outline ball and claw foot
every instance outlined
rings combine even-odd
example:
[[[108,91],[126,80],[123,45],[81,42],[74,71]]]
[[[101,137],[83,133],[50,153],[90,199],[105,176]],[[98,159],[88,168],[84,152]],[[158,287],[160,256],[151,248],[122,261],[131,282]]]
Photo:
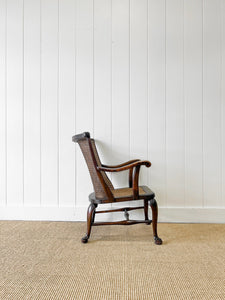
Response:
[[[89,238],[87,234],[83,237],[82,236],[81,242],[83,243],[87,243]]]
[[[157,245],[161,245],[162,244],[162,240],[157,236],[155,236],[154,239],[155,244]]]

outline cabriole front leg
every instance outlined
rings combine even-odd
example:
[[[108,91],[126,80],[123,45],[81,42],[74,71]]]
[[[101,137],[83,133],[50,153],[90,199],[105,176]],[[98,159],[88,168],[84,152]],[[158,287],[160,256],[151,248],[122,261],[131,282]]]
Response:
[[[81,239],[82,243],[87,243],[90,236],[91,231],[91,227],[94,221],[95,210],[97,205],[96,205],[92,203],[91,203],[88,208],[87,213],[87,232],[85,236]]]
[[[157,230],[157,226],[158,212],[158,208],[157,203],[155,199],[151,199],[150,201],[150,205],[152,210],[152,221],[153,231],[154,241],[156,245],[160,245],[162,244],[162,240],[158,237]]]

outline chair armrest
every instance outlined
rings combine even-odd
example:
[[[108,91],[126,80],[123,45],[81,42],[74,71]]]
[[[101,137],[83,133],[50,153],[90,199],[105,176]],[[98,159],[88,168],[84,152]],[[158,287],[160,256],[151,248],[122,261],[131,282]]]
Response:
[[[131,160],[124,163],[118,165],[110,166],[102,164],[102,167],[109,168],[117,168],[132,164],[133,163],[141,160],[139,159],[133,159],[135,160]]]
[[[137,161],[121,167],[105,167],[102,165],[103,166],[99,166],[96,168],[100,171],[111,172],[118,172],[127,170],[132,169],[135,167],[143,165],[147,166],[145,167],[150,167],[151,165],[151,163],[149,161],[145,160],[143,161]]]
[[[133,199],[139,199],[139,183],[138,185],[140,167],[143,165],[147,166],[145,167],[149,167],[151,166],[151,162],[146,160],[143,161],[139,160],[134,161],[136,162],[132,162],[126,165],[122,164],[122,166],[115,166],[111,167],[102,165],[97,167],[97,170],[101,171],[110,172],[118,172],[122,171],[129,170],[129,187],[133,189]]]

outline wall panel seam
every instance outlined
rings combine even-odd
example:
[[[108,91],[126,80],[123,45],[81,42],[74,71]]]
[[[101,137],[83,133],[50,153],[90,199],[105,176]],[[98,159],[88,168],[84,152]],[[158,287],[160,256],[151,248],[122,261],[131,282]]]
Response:
[[[168,194],[167,187],[167,128],[166,130],[167,122],[167,0],[165,0],[165,205],[167,208],[167,199],[168,197],[167,192]]]
[[[110,146],[111,156],[112,154],[113,148],[112,143],[113,139],[112,135],[113,137],[112,131],[113,133],[113,119],[112,115],[113,113],[112,106],[113,108],[112,103],[113,99],[112,94],[112,65],[113,61],[112,52],[112,18],[112,1],[114,0],[110,0],[110,10],[111,8],[110,15],[110,19],[111,17],[110,24],[110,48],[109,46],[110,50],[110,118],[111,116],[110,125],[111,129],[110,138],[111,139],[110,142],[111,145]],[[111,182],[112,180],[112,174],[111,172],[110,176]]]
[[[205,179],[204,172],[204,135],[204,0],[202,0],[202,206],[203,208],[205,203],[204,194],[204,177]]]
[[[223,203],[223,50],[222,52],[223,46],[223,0],[221,0],[220,3],[220,162],[221,160],[220,167],[220,204],[222,207]]]
[[[7,78],[8,74],[7,69],[7,47],[7,20],[8,22],[7,15],[7,0],[5,0],[5,206],[7,206],[7,188],[8,184],[7,179],[8,174],[7,165],[7,158],[8,160],[7,153],[7,148],[8,150],[7,143],[8,140],[7,137],[8,132],[7,127],[7,112],[8,114],[7,107],[7,83],[8,85]]]
[[[95,137],[95,125],[94,127],[95,121],[95,81],[94,79],[95,75],[94,77],[95,71],[95,0],[91,0],[93,1],[92,4],[93,8],[92,6],[93,12],[93,26],[92,24],[93,28],[93,137]]]
[[[184,25],[185,16],[184,9],[185,11],[184,1],[186,0],[183,0],[183,4],[182,2],[183,8],[183,75],[183,96],[183,113],[184,121],[183,119],[184,133],[183,141],[184,143],[184,208],[186,205],[186,179],[187,181],[186,176],[187,156],[186,146],[187,144],[186,140],[187,136],[187,131],[186,133],[187,127],[187,117],[186,113],[187,111],[186,107],[185,94],[185,62],[184,64],[185,56],[185,46],[184,48],[185,42],[185,23]]]
[[[224,89],[223,85],[224,79],[224,71],[223,66],[224,68],[224,53],[225,49],[223,49],[224,45],[224,33],[225,35],[224,28],[224,7],[224,2],[225,1],[221,0],[221,171],[222,169],[221,178],[221,206],[223,205],[224,189],[224,184],[223,186],[224,178],[224,155],[223,157],[224,149],[224,111],[225,107],[224,102]]]
[[[128,95],[129,99],[129,160],[131,157],[131,1],[133,0],[129,0],[129,97]]]
[[[77,0],[75,0],[75,6],[74,4],[75,13],[74,11],[75,19],[75,31],[74,29],[75,38],[74,36],[75,42],[75,46],[74,61],[75,67],[74,65],[75,70],[74,77],[75,75],[74,81],[75,79],[74,86],[74,132],[76,135],[76,101],[77,91],[76,87],[77,87],[76,81],[77,77],[76,67],[77,51]],[[76,146],[74,143],[74,157],[75,155],[74,162],[74,167],[75,171],[74,172],[75,176],[74,180],[75,190],[75,195],[74,204],[76,208],[77,198],[77,182],[76,177],[77,179],[77,153]]]
[[[38,0],[40,1],[40,124],[39,128],[40,132],[40,141],[39,139],[40,145],[40,198],[39,203],[41,207],[42,205],[42,121],[41,123],[42,119],[42,0]]]
[[[149,117],[148,117],[150,112],[149,109],[150,109],[149,100],[149,88],[150,84],[149,79],[149,0],[147,0],[147,31],[146,29],[147,35],[147,70],[147,108],[146,112],[147,116],[147,155],[146,159],[148,158],[149,154],[150,145],[148,144],[150,143],[149,136],[149,128],[150,126],[149,121]],[[149,185],[150,179],[149,171],[148,169],[147,176],[147,182]],[[150,161],[150,158],[149,159]]]
[[[59,141],[60,137],[59,126],[60,119],[59,106],[59,96],[60,72],[60,50],[59,46],[60,30],[60,25],[59,0],[57,2],[57,10],[58,8],[57,17],[58,21],[57,28],[57,57],[58,55],[57,60],[57,205],[59,208],[60,202],[59,196],[60,190],[60,183],[59,185],[60,179],[60,173],[59,175],[60,169],[59,161],[60,153],[60,148]]]
[[[25,80],[24,73],[24,0],[23,0],[22,5],[22,196],[23,206],[25,201],[24,189],[25,191],[24,182],[25,175],[24,172],[25,172],[24,167],[24,160],[25,162],[24,155],[24,141],[25,143],[24,136],[25,127],[24,124],[25,120],[24,119],[24,91],[25,85],[24,78]]]

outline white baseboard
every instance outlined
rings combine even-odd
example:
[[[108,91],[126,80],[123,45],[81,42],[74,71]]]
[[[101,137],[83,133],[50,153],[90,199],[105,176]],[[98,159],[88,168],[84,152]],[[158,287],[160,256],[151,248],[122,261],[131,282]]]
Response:
[[[160,208],[159,211],[159,222],[167,222],[186,223],[225,223],[225,208]]]
[[[86,221],[86,216],[87,206],[83,207],[84,206],[80,207],[13,207],[0,207],[0,220],[22,220],[45,221]],[[167,208],[159,208],[159,222],[192,223],[225,223],[225,208]],[[96,214],[96,220],[119,220],[123,219],[123,213],[119,212],[120,213]],[[131,219],[143,219],[143,212],[140,210],[130,212]],[[102,205],[100,208],[107,207]]]

